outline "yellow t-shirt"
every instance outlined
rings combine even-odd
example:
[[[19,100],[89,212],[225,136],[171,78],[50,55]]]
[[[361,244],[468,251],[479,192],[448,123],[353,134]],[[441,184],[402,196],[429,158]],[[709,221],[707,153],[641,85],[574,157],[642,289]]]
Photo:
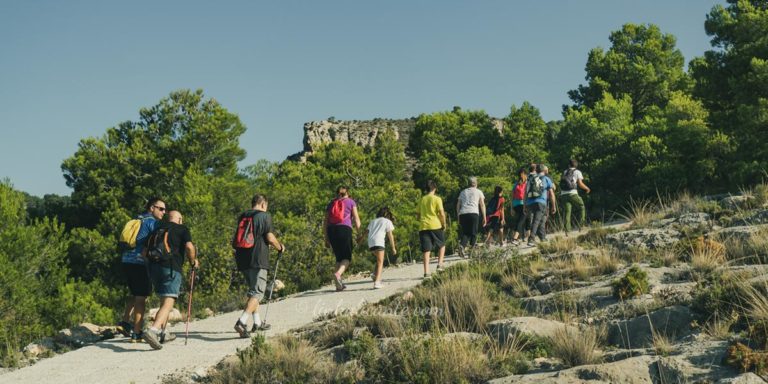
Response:
[[[436,230],[442,228],[442,224],[439,217],[439,213],[443,208],[442,199],[435,195],[428,195],[423,196],[418,206],[418,212],[420,216],[420,230]]]

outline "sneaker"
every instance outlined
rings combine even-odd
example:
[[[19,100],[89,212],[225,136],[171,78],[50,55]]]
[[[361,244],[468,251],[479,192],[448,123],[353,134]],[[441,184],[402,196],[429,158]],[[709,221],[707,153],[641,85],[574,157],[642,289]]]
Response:
[[[252,327],[250,332],[253,333],[257,332],[258,331],[265,331],[271,329],[271,325],[267,323],[263,322],[258,326],[255,323]]]
[[[339,292],[337,291],[342,291],[346,289],[347,287],[346,285],[342,283],[341,286],[341,288],[337,288],[336,291]]]
[[[376,289],[381,289],[385,286],[379,282],[380,283],[374,283],[374,284],[373,288]]]
[[[143,341],[143,332],[135,333],[137,332],[131,331],[130,335],[131,341],[131,343],[139,343]]]
[[[344,287],[340,276],[335,273],[333,274],[334,282],[337,291],[340,291],[344,289]]]
[[[458,253],[461,258],[466,258],[464,251],[464,250],[463,246],[459,246],[458,249]]]
[[[442,272],[446,269],[442,266],[438,266],[436,269],[437,272]]]
[[[430,279],[431,277],[432,276],[428,273],[424,273],[423,278],[424,279]]]
[[[536,245],[534,241],[533,240],[529,240],[527,243],[527,246],[530,247],[535,247]]]
[[[238,320],[234,326],[235,331],[238,332],[239,336],[242,338],[247,338],[250,336],[248,331],[246,325],[241,323],[239,319]]]
[[[176,334],[172,333],[168,329],[160,334],[160,342],[161,344],[173,341],[177,338]]]
[[[131,337],[132,329],[133,329],[133,325],[125,321],[121,321],[117,324],[116,328],[119,333],[126,337]]]
[[[142,335],[142,339],[148,343],[153,349],[158,350],[162,348],[160,340],[160,336],[159,332],[153,331],[150,327],[144,331]]]
[[[520,245],[520,241],[518,240],[512,240],[511,243],[512,246],[518,246]]]

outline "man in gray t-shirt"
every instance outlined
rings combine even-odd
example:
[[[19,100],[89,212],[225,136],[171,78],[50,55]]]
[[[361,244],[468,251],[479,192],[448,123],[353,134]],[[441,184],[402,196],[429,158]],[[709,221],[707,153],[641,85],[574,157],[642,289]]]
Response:
[[[468,242],[472,247],[476,247],[477,235],[481,221],[483,228],[486,224],[486,218],[484,194],[477,187],[477,177],[469,177],[469,187],[461,191],[458,199],[456,208],[460,227],[460,240],[459,253],[461,257],[465,257],[464,248]]]

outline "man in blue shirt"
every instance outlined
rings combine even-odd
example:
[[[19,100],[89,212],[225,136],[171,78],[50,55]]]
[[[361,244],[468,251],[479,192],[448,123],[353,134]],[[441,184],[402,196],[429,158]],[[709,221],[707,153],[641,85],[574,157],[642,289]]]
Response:
[[[527,215],[532,218],[532,222],[530,235],[528,239],[528,246],[535,246],[535,237],[538,236],[541,241],[546,241],[546,226],[548,201],[551,202],[551,212],[554,216],[556,212],[556,200],[554,194],[554,185],[552,181],[546,174],[548,170],[547,166],[543,164],[538,164],[536,169],[537,173],[530,176],[528,180],[526,207]]]
[[[146,299],[150,295],[151,287],[146,262],[142,255],[147,239],[164,215],[166,210],[166,205],[162,199],[155,197],[150,199],[145,206],[146,212],[136,217],[142,220],[140,229],[137,235],[135,248],[124,251],[121,256],[122,270],[131,295],[128,299],[122,319],[118,326],[126,336],[130,335],[132,342],[139,342],[142,338],[142,328]],[[133,322],[129,321],[133,312]]]

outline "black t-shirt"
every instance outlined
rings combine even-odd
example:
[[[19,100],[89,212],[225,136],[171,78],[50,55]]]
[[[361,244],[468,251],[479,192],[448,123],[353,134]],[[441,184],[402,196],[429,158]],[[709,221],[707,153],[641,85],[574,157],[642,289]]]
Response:
[[[192,241],[191,234],[188,228],[183,225],[170,222],[166,222],[158,222],[158,228],[163,227],[168,228],[168,240],[173,256],[173,261],[161,263],[164,267],[169,267],[176,271],[180,272],[184,261],[186,247],[186,243]]]
[[[253,230],[255,242],[254,247],[250,249],[236,249],[235,254],[237,267],[240,271],[253,268],[265,269],[269,269],[269,244],[267,241],[267,234],[274,231],[270,214],[263,211],[251,210],[243,213],[238,219],[238,224],[243,216],[253,216]]]

